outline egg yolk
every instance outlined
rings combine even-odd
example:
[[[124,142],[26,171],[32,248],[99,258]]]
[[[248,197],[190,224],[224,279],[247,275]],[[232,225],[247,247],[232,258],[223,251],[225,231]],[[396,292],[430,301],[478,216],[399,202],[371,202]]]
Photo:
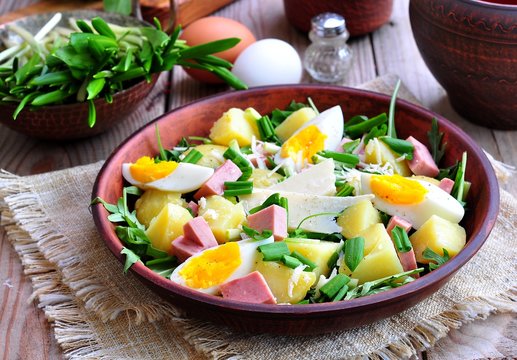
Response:
[[[406,178],[399,175],[373,175],[370,180],[370,184],[373,194],[389,203],[402,205],[415,204],[419,203],[424,200],[425,196],[428,191],[424,186],[417,181]]]
[[[179,275],[184,279],[187,286],[192,288],[201,289],[205,289],[222,283],[231,276],[241,263],[240,248],[238,244],[234,242],[230,242],[211,249],[207,250],[201,255],[194,257],[179,271]]]
[[[145,156],[138,159],[137,162],[131,165],[130,170],[131,176],[137,181],[142,183],[146,183],[154,181],[165,177],[170,174],[176,169],[179,164],[173,161],[163,161],[156,163],[151,157]]]
[[[312,163],[312,156],[316,154],[319,151],[324,150],[324,143],[327,136],[320,131],[316,125],[309,125],[298,133],[287,140],[283,145],[281,151],[281,156],[285,158],[289,157],[296,161],[300,155],[298,155],[301,151],[301,158],[306,160],[310,163]]]

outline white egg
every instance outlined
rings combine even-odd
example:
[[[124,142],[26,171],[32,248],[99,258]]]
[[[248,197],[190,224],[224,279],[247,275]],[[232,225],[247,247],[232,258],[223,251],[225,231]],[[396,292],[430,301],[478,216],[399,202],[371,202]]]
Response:
[[[455,223],[459,223],[463,217],[465,212],[463,207],[457,200],[437,186],[426,181],[403,177],[399,175],[378,175],[363,173],[361,175],[361,193],[374,195],[372,202],[376,208],[392,216],[396,215],[403,218],[411,223],[414,229],[419,229],[432,215],[436,215]]]
[[[171,281],[204,293],[216,295],[220,292],[220,285],[238,278],[245,276],[255,270],[259,246],[275,242],[273,236],[266,239],[257,241],[250,239],[234,242],[230,242],[207,249],[189,258],[174,270],[170,277]]]
[[[213,175],[214,169],[190,163],[178,163],[176,168],[169,173],[162,177],[163,173],[156,175],[152,181],[144,181],[136,179],[137,176],[132,173],[132,167],[136,164],[130,163],[124,163],[122,166],[122,174],[125,180],[131,184],[143,189],[155,189],[163,191],[171,191],[185,193],[193,191],[197,189]],[[147,174],[158,173],[154,164],[146,164],[144,170]]]
[[[289,158],[292,160],[297,170],[312,162],[311,157],[319,151],[324,150],[335,150],[338,146],[342,138],[344,125],[343,114],[340,106],[335,106],[322,112],[314,118],[304,124],[285,141],[280,150],[275,156],[275,162],[280,163]]]
[[[276,39],[263,39],[248,46],[237,58],[232,69],[233,73],[242,80],[250,87],[280,84],[289,84],[300,83],[303,72],[302,62],[296,50],[289,43]]]

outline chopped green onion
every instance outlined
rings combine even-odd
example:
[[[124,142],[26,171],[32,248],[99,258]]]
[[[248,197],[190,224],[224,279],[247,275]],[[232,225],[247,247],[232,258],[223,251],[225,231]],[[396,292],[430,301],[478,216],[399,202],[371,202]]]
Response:
[[[297,259],[303,264],[307,266],[305,269],[305,271],[310,271],[314,270],[317,266],[316,264],[309,259],[304,256],[295,250],[295,251],[292,252],[290,256]]]
[[[251,194],[253,190],[253,182],[251,181],[237,181],[233,182],[224,182],[224,186],[225,188],[224,192],[224,196],[236,196],[240,195]]]
[[[463,152],[461,161],[455,177],[454,184],[451,194],[454,197],[463,205],[466,203],[463,202],[465,186],[465,175],[467,159],[467,152]]]
[[[288,267],[294,269],[296,269],[298,266],[303,265],[301,261],[298,259],[292,256],[288,255],[283,255],[281,259],[282,262]]]
[[[335,302],[340,301],[343,299],[347,292],[349,288],[347,285],[344,285],[335,296],[332,300],[332,302]]]
[[[274,127],[269,117],[269,116],[266,115],[256,120],[261,140],[271,142],[275,142],[273,143],[279,144],[281,143],[274,130]]]
[[[409,239],[406,231],[401,227],[397,225],[393,228],[391,232],[392,238],[396,248],[399,252],[408,252],[412,249],[412,245]]]
[[[382,124],[380,127],[374,126],[368,133],[364,138],[364,144],[367,145],[371,139],[378,137],[384,136],[387,132],[387,128],[386,124]]]
[[[341,153],[333,151],[325,150],[318,152],[319,155],[324,157],[327,158],[331,158],[344,164],[345,166],[354,167],[359,163],[359,159],[358,155],[346,153]]]
[[[381,114],[360,123],[350,126],[345,129],[346,133],[352,138],[358,138],[363,134],[369,132],[373,127],[382,125],[382,124],[386,123],[387,119],[386,113]]]
[[[285,242],[274,242],[269,244],[259,246],[258,249],[263,255],[263,261],[280,261],[284,255],[289,255],[290,252]]]
[[[236,150],[232,147],[230,147],[223,153],[223,157],[232,161],[236,165],[238,166],[242,173],[242,176],[238,180],[247,180],[251,175],[253,170],[251,165],[247,159],[241,154]]]
[[[355,188],[347,183],[345,183],[339,190],[336,194],[336,196],[341,197],[352,196],[355,189]]]
[[[413,160],[414,145],[410,142],[405,140],[393,138],[386,136],[378,138],[381,140],[387,145],[395,152],[401,155],[405,155],[407,160]]]
[[[339,255],[340,251],[335,251],[328,260],[327,262],[327,266],[331,269],[335,267],[337,263],[338,258],[339,260]]]
[[[447,143],[442,143],[442,139],[444,135],[444,132],[439,132],[437,118],[432,118],[431,128],[429,132],[427,132],[428,137],[431,148],[431,152],[434,160],[437,165],[439,165],[441,159],[445,153],[445,150]]]
[[[349,277],[343,274],[338,274],[320,288],[320,292],[328,298],[333,299],[346,284],[350,281]]]
[[[365,242],[364,238],[359,236],[354,238],[348,239],[345,243],[345,262],[348,268],[352,271],[354,271],[362,260],[364,256],[364,246]]]
[[[368,120],[368,117],[364,115],[355,115],[347,121],[344,125],[344,129],[346,130],[351,126],[359,124],[364,122]]]
[[[197,150],[195,149],[191,149],[189,153],[183,158],[182,162],[186,163],[190,163],[195,164],[203,157],[203,154]]]
[[[249,214],[253,214],[268,207],[272,205],[277,205],[282,207],[286,209],[287,212],[288,208],[288,202],[287,198],[283,197],[281,197],[279,193],[275,193],[271,195],[262,203],[262,204],[249,210]]]

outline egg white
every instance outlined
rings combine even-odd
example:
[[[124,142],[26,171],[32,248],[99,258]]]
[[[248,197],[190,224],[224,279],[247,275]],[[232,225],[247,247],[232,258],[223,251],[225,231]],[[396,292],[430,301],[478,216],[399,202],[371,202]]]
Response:
[[[304,124],[291,135],[286,141],[282,147],[285,147],[289,140],[291,139],[308,127],[312,125],[316,126],[322,134],[326,135],[326,139],[324,141],[324,149],[334,151],[338,146],[341,141],[343,136],[344,120],[342,111],[340,106],[338,105],[319,113],[320,114]],[[298,170],[306,164],[303,163],[306,159],[290,159]],[[289,159],[281,156],[282,150],[280,150],[275,156],[275,162],[280,163]]]
[[[255,270],[257,256],[259,256],[257,248],[262,245],[263,245],[275,242],[273,236],[269,237],[269,238],[262,240],[247,239],[236,242],[239,246],[241,261],[241,263],[230,276],[220,283],[208,288],[191,288],[193,289],[207,294],[218,295],[220,291],[220,285],[238,278],[245,276]],[[202,256],[207,251],[215,249],[216,248],[208,248],[189,258],[175,269],[171,275],[170,280],[186,287],[190,287],[186,283],[185,279],[180,275],[181,270],[189,265],[193,259]],[[223,245],[218,245],[219,247]]]
[[[459,223],[463,218],[465,211],[463,207],[457,200],[437,186],[426,181],[415,179],[410,180],[416,181],[426,188],[427,191],[422,202],[411,204],[392,204],[376,196],[371,200],[376,208],[392,216],[396,215],[403,218],[411,223],[414,229],[419,229],[432,215],[436,215],[455,223]],[[374,194],[370,185],[371,178],[374,174],[361,173],[361,194]]]
[[[177,167],[168,175],[160,179],[146,183],[141,182],[133,178],[130,170],[132,163],[124,163],[122,166],[122,174],[125,180],[131,184],[143,189],[155,189],[163,191],[171,191],[185,193],[193,191],[201,187],[213,174],[214,170],[211,168],[189,163],[179,163]]]

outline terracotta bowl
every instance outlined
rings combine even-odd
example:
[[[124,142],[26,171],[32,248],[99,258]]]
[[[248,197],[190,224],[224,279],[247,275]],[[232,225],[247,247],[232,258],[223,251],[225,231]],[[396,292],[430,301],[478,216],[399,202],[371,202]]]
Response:
[[[451,103],[457,112],[472,122],[491,128],[502,129],[517,129],[517,0],[478,1],[472,0],[411,0],[409,11],[413,34],[421,54],[430,70],[447,92]]]
[[[0,104],[0,122],[11,129],[32,137],[49,140],[69,140],[88,137],[102,133],[122,121],[138,107],[152,89],[157,79],[156,75],[150,83],[144,80],[124,90],[114,94],[112,104],[108,104],[103,98],[95,99],[97,122],[91,129],[88,125],[88,106],[87,102],[59,105],[45,106],[32,110],[27,107],[19,115],[17,119],[13,120],[12,115],[18,104]],[[69,18],[82,19],[90,19],[96,16],[101,16],[109,22],[122,25],[135,26],[149,25],[146,23],[130,17],[90,10],[76,10],[78,11],[62,12],[63,16],[60,25],[66,26]],[[34,34],[55,14],[53,13],[35,15],[12,21],[17,25],[21,26]],[[15,36],[5,29],[10,23],[0,25],[0,38],[7,36],[15,39]]]
[[[434,113],[404,101],[397,101],[396,122],[400,138],[411,135],[426,143],[432,117],[438,118],[440,130],[445,133],[444,139],[449,145],[442,166],[450,165],[460,158],[463,151],[468,151],[467,179],[473,183],[468,196],[469,209],[462,224],[466,229],[468,241],[464,249],[454,258],[438,269],[402,287],[375,295],[348,301],[297,306],[259,305],[227,300],[185,288],[158,275],[139,263],[133,265],[132,270],[142,282],[174,304],[184,309],[189,315],[228,325],[244,332],[269,332],[283,334],[314,334],[361,326],[395,314],[415,305],[438,290],[463,265],[480,249],[490,232],[496,220],[499,204],[498,184],[491,165],[483,152],[470,137],[452,123]],[[209,97],[174,110],[142,128],[120,145],[106,161],[95,182],[92,198],[99,196],[113,204],[121,196],[124,183],[121,173],[121,163],[131,162],[144,155],[155,156],[158,152],[155,137],[155,125],[159,126],[161,134],[168,134],[162,141],[167,149],[173,146],[184,136],[193,135],[206,136],[212,124],[223,112],[232,107],[244,108],[252,106],[261,113],[268,113],[277,107],[284,108],[291,100],[304,101],[310,96],[321,111],[337,104],[341,105],[347,119],[356,114],[375,115],[389,110],[389,97],[376,93],[349,88],[317,85],[291,85],[258,88]],[[100,204],[92,208],[95,223],[106,244],[119,261],[124,261],[120,253],[123,245],[114,232],[114,227],[107,219],[108,214]]]
[[[311,27],[311,21],[312,17],[325,12],[333,12],[342,15],[346,21],[346,26],[351,36],[357,36],[367,34],[376,30],[389,21],[392,12],[393,0],[322,0],[318,1],[310,0],[284,0],[285,13],[288,20],[294,27],[304,32],[308,32]]]

